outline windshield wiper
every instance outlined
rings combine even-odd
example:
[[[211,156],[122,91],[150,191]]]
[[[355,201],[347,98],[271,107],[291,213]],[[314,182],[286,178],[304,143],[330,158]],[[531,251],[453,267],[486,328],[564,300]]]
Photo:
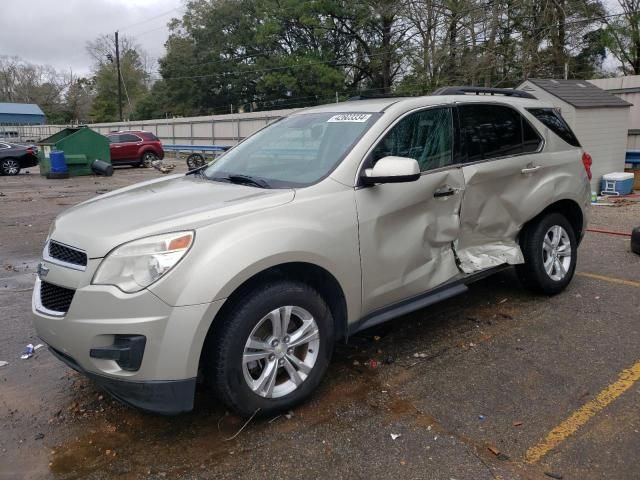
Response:
[[[260,188],[271,188],[268,182],[263,179],[254,177],[248,175],[236,174],[229,174],[231,175],[224,176],[210,177],[211,180],[218,181],[225,181],[236,184],[249,185],[254,186]]]

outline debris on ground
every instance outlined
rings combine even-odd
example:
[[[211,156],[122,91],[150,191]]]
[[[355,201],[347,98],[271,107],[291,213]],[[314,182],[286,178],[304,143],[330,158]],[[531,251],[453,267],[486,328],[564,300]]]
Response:
[[[44,439],[45,435],[43,433],[39,433],[35,435],[34,439],[36,440],[40,440]]]
[[[388,355],[384,358],[383,362],[385,365],[389,365],[394,363],[395,362],[395,358],[393,356],[389,355]]]
[[[285,414],[285,416],[288,420],[289,419],[293,418],[294,416],[293,410],[292,412],[291,410],[289,411]]]
[[[24,349],[21,354],[20,358],[24,360],[32,357],[34,352],[34,348],[33,344],[28,344]]]
[[[523,424],[523,422],[521,421],[514,421],[513,424],[513,426],[518,427],[518,426],[522,426]]]
[[[366,367],[367,366],[372,369],[374,369],[378,368],[378,364],[377,360],[373,359],[369,359],[366,363]]]
[[[42,344],[38,344],[34,347],[34,351],[36,351],[45,346]]]
[[[401,434],[390,433],[390,437],[391,435],[392,440],[396,440],[397,438],[401,436]]]
[[[164,174],[170,173],[177,166],[174,164],[165,164],[161,161],[160,160],[156,160],[156,161],[151,162],[152,167]]]
[[[10,362],[5,361],[0,361],[0,367],[2,367],[10,364],[8,363]]]
[[[486,416],[481,414],[482,415],[478,415],[478,419],[481,420],[485,420],[486,418]]]
[[[544,475],[554,479],[561,480],[563,479],[563,476],[560,474],[552,472],[546,472],[545,470]]]
[[[500,452],[497,448],[492,446],[488,446],[487,449],[496,456],[497,456],[501,453]]]

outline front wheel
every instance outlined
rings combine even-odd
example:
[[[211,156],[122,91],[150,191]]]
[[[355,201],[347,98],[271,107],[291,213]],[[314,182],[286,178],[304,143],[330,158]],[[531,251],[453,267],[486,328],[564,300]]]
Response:
[[[212,383],[218,396],[228,408],[244,416],[256,414],[269,415],[288,410],[308,398],[320,382],[328,367],[333,350],[334,339],[333,320],[329,307],[319,293],[306,284],[287,281],[275,281],[249,293],[222,318],[220,327],[215,332],[214,347],[210,353],[207,376]]]
[[[521,246],[525,260],[524,264],[517,266],[517,273],[523,284],[535,291],[549,295],[557,294],[566,288],[574,276],[577,258],[577,243],[575,233],[571,224],[562,214],[552,213],[542,217],[526,227],[522,237]]]
[[[20,172],[20,165],[18,160],[11,158],[7,158],[0,161],[0,173],[3,175],[7,175],[11,176],[16,175]]]

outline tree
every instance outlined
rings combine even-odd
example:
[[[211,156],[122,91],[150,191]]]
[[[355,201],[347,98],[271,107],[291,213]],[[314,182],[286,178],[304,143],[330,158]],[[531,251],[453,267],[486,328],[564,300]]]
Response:
[[[606,38],[608,47],[614,56],[619,60],[623,74],[628,75],[640,75],[640,0],[617,0],[621,9],[620,14],[607,19]]]
[[[93,121],[101,122],[118,120],[118,87],[115,44],[115,40],[110,36],[102,35],[93,41],[87,43],[87,50],[94,60],[92,81],[95,91],[95,97],[91,110],[91,117]],[[137,102],[144,97],[148,89],[148,83],[150,75],[145,69],[144,53],[132,39],[126,36],[120,36],[120,65],[123,101],[123,116],[129,119],[133,116]]]
[[[63,122],[67,120],[64,113],[63,96],[70,83],[70,76],[57,71],[52,67],[44,65],[35,65],[16,57],[0,56],[0,102],[34,103],[40,106],[50,123]]]

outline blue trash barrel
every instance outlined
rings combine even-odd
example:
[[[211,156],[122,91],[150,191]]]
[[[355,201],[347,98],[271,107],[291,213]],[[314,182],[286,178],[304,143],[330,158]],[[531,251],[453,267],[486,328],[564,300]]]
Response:
[[[47,178],[52,179],[58,179],[69,178],[69,170],[65,160],[64,153],[63,151],[51,151],[50,154],[50,171],[47,175]]]
[[[50,154],[50,171],[56,173],[68,173],[68,167],[65,160],[64,151],[51,151]]]

